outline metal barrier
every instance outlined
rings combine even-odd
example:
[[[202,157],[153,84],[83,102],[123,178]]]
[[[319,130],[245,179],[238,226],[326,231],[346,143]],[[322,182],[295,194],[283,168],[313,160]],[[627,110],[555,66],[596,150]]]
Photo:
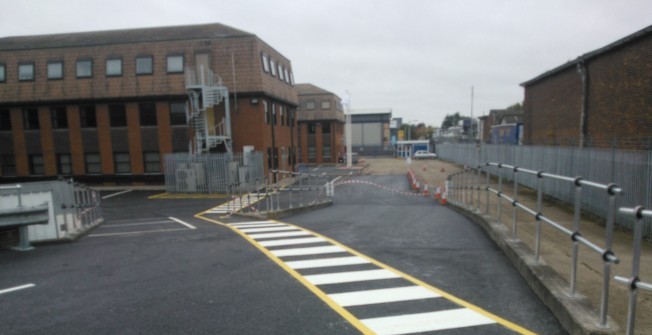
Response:
[[[449,176],[449,190],[452,191],[450,201],[456,204],[475,210],[480,211],[480,200],[481,192],[485,190],[486,200],[485,214],[489,214],[489,198],[490,192],[498,196],[497,219],[502,222],[502,206],[503,199],[509,202],[513,206],[512,219],[512,238],[517,240],[517,208],[533,216],[536,221],[535,246],[535,261],[540,262],[541,221],[569,237],[572,244],[571,267],[569,283],[569,294],[575,297],[579,247],[580,243],[601,256],[603,263],[603,278],[600,309],[600,326],[607,327],[607,318],[611,264],[618,264],[620,259],[611,251],[613,238],[614,220],[616,212],[616,197],[622,193],[622,189],[614,184],[602,184],[586,180],[581,177],[569,177],[545,172],[526,169],[504,164],[491,162],[473,169],[467,168]],[[580,216],[583,187],[599,190],[607,197],[607,211],[606,232],[604,247],[599,246],[581,235],[580,226]],[[543,191],[544,179],[554,180],[568,184],[569,192],[573,192],[574,203],[573,230],[569,229],[548,217],[542,212]],[[537,196],[535,209],[530,208],[519,201],[519,175],[524,175],[534,176],[538,180],[536,188]],[[511,171],[513,184],[512,197],[507,195],[503,186],[503,171]],[[490,169],[499,169],[492,174],[498,175],[498,187],[494,188],[490,186]],[[485,173],[485,178],[481,178],[483,169]]]
[[[311,206],[329,201],[334,194],[334,184],[331,176],[323,174],[313,174],[301,172],[297,172],[276,170],[270,170],[268,181],[265,186],[266,202],[266,210],[269,212],[276,212],[309,206]]]
[[[25,251],[33,249],[30,245],[29,240],[29,233],[28,226],[35,224],[47,224],[49,216],[49,206],[47,202],[41,204],[36,206],[23,206],[22,186],[20,184],[11,186],[0,186],[0,190],[10,191],[8,192],[16,191],[17,206],[14,208],[0,208],[0,228],[18,228],[19,234],[19,240],[18,245],[13,249],[20,251]]]
[[[641,245],[643,234],[643,218],[652,218],[652,210],[647,210],[641,206],[634,208],[620,208],[618,212],[635,217],[636,221],[634,225],[632,268],[631,275],[629,278],[618,276],[613,277],[618,282],[629,286],[629,302],[626,334],[630,335],[634,333],[636,313],[636,309],[638,290],[643,289],[648,291],[652,291],[652,283],[643,282],[639,277],[640,262],[641,254]]]

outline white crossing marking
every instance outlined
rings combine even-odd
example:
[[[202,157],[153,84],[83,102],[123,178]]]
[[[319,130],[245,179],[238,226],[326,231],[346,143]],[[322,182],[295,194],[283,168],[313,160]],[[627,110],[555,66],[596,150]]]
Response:
[[[311,235],[310,233],[303,231],[289,231],[291,232],[270,233],[263,233],[253,234],[247,235],[250,237],[254,239],[273,238],[281,237],[302,236],[306,236]]]
[[[246,228],[238,229],[241,231],[247,233],[269,232],[277,231],[298,230],[300,230],[298,228],[291,226],[281,226],[283,227],[278,227],[258,228]]]
[[[363,264],[367,264],[371,262],[361,257],[353,256],[348,257],[342,257],[321,259],[309,260],[295,261],[291,261],[285,262],[289,267],[293,269],[301,269],[316,268],[348,265]]]
[[[235,225],[237,224],[230,225],[233,227],[239,229],[251,227],[257,227],[270,225],[269,226],[275,225],[276,226],[286,225],[284,224],[283,224],[272,222],[266,222],[262,221],[262,222],[253,223],[239,224]]]
[[[12,292],[24,289],[30,288],[36,286],[35,284],[31,283],[29,284],[27,284],[10,288],[0,290],[0,295],[3,294]]]
[[[314,243],[325,242],[326,240],[322,238],[316,237],[309,237],[307,238],[299,238],[279,240],[263,241],[259,242],[259,244],[266,247],[279,246]]]
[[[133,223],[117,224],[113,224],[109,223],[107,224],[103,224],[98,228],[104,228],[125,227],[130,226],[147,225],[167,223],[168,223],[172,222],[170,220],[166,220],[164,221],[157,221],[147,222]]]
[[[116,196],[133,191],[134,190],[130,189],[128,190],[122,191],[107,195],[101,198],[103,199],[107,199]]]
[[[366,326],[379,335],[397,335],[457,328],[485,325],[497,322],[483,315],[469,309],[464,308],[434,312],[403,315],[365,319],[359,320]]]
[[[367,270],[361,271],[343,272],[327,274],[312,275],[304,276],[305,279],[315,285],[319,285],[343,283],[356,282],[360,281],[399,278],[401,277],[393,272],[383,269],[379,269],[377,270]]]
[[[233,227],[241,230],[249,228],[255,228],[274,227],[279,227],[284,226],[282,227],[287,227],[287,225],[284,225],[276,223],[260,223],[262,224],[253,225],[235,226]]]
[[[228,225],[236,227],[241,226],[253,225],[264,224],[268,224],[272,223],[281,224],[281,223],[275,221],[271,221],[267,220],[268,221],[256,221],[244,222],[232,223]]]
[[[381,289],[332,294],[327,295],[340,305],[344,307],[393,302],[413,300],[433,298],[437,298],[441,295],[422,287],[418,286],[411,286],[407,287],[401,287]]]
[[[277,250],[271,250],[271,253],[278,257],[290,256],[311,255],[331,253],[346,252],[346,250],[338,246],[331,245],[331,246],[314,247],[300,248],[287,249]]]
[[[137,235],[150,233],[167,232],[175,231],[179,231],[183,230],[186,231],[189,229],[185,228],[174,228],[172,229],[161,229],[157,230],[141,231],[129,232],[113,233],[93,234],[87,235],[90,237],[96,237],[111,236],[132,235]]]
[[[179,219],[172,217],[170,217],[168,218],[180,224],[189,228],[190,229],[196,229],[196,227]]]

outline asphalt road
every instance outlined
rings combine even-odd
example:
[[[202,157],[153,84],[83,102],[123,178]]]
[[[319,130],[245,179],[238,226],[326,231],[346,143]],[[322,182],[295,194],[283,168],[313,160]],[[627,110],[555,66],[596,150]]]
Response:
[[[198,200],[147,199],[151,192],[131,192],[105,200],[103,205],[106,222],[75,243],[42,245],[30,252],[0,251],[0,334],[11,334],[356,334],[360,334],[358,320],[377,320],[385,316],[444,310],[461,307],[449,299],[426,299],[339,308],[323,297],[353,291],[408,286],[405,275],[460,298],[482,310],[537,333],[564,334],[550,312],[542,305],[500,252],[476,226],[444,207],[435,206],[431,200],[407,196],[362,183],[337,186],[334,206],[283,220],[298,226],[283,229],[310,230],[334,241],[318,242],[317,246],[343,247],[345,251],[396,269],[397,278],[321,285],[306,283],[334,268],[288,270],[288,263],[320,259],[320,255],[274,256],[289,247],[261,247],[288,237],[266,238],[244,225],[230,227],[197,218],[195,214],[216,206],[222,201],[214,199]],[[445,330],[438,334],[489,334],[513,333],[507,328],[493,324]],[[407,187],[404,176],[355,177],[402,191]],[[204,214],[208,218],[225,224],[252,220]],[[373,270],[377,263],[344,266],[347,271]],[[262,225],[277,229],[278,221]]]

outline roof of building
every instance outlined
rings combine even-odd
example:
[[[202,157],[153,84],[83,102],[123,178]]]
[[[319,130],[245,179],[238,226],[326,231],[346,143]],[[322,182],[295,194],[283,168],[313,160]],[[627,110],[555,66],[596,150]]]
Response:
[[[505,109],[498,110],[490,110],[489,116],[491,119],[493,125],[514,123],[518,123],[522,122],[524,113],[522,109],[515,110]]]
[[[295,87],[299,96],[314,95],[335,95],[335,94],[331,92],[319,87],[312,84],[306,83],[301,83],[299,84],[295,84]]]
[[[652,25],[651,25],[634,33],[603,47],[582,55],[575,59],[542,74],[532,79],[522,83],[520,85],[524,87],[528,86],[548,77],[572,67],[574,67],[578,64],[612,51],[646,36],[652,34]]]
[[[165,41],[201,39],[227,38],[232,37],[254,36],[256,35],[218,23],[210,24],[159,27],[87,32],[43,35],[17,36],[0,38],[0,51],[59,48],[66,47],[81,47],[86,46]]]

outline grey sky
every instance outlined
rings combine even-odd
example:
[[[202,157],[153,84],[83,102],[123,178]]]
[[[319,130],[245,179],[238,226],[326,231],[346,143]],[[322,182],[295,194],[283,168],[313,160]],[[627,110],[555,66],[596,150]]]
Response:
[[[0,36],[13,36],[218,22],[256,34],[291,60],[296,82],[309,82],[342,96],[345,89],[351,93],[352,109],[392,108],[394,117],[403,117],[405,123],[416,120],[438,127],[446,114],[457,112],[468,115],[471,109],[471,87],[475,86],[474,116],[485,114],[491,109],[503,108],[523,100],[523,91],[519,84],[582,54],[604,46],[651,24],[652,0],[609,1],[605,0],[574,0],[522,1],[513,0],[443,1],[316,0],[304,1],[280,0],[182,0],[61,0],[5,0],[0,13]]]

